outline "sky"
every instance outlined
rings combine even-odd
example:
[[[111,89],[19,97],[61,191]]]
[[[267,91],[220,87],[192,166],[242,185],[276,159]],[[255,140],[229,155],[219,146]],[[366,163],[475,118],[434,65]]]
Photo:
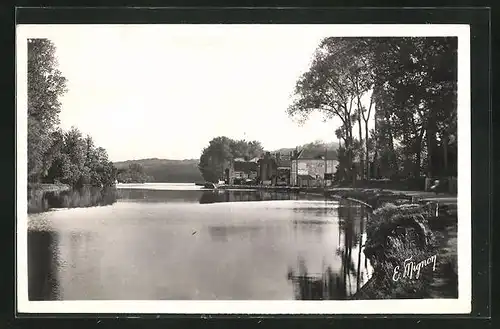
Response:
[[[112,161],[147,158],[189,159],[198,158],[211,139],[218,136],[260,141],[267,151],[285,147],[293,147],[317,140],[336,141],[334,130],[340,126],[340,121],[323,122],[320,114],[313,116],[302,126],[288,116],[286,111],[297,80],[309,67],[312,56],[320,41],[330,33],[324,26],[236,25],[231,26],[213,25],[100,25],[74,25],[61,27],[47,28],[39,35],[54,41],[60,69],[68,81],[68,92],[62,97],[61,128],[68,129],[73,126],[92,136],[96,144],[105,148]]]

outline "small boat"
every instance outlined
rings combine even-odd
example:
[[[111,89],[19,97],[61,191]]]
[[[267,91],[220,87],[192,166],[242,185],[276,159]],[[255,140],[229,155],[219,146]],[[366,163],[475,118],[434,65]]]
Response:
[[[204,188],[211,189],[217,189],[217,185],[214,183],[208,182],[204,184]]]

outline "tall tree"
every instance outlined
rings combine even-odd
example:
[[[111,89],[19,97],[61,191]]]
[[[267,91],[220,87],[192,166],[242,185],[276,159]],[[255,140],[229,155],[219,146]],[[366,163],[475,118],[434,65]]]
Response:
[[[326,118],[338,117],[341,121],[341,132],[336,130],[336,136],[344,141],[343,157],[350,164],[356,151],[366,164],[365,170],[368,174],[370,152],[377,157],[378,164],[384,167],[379,172],[389,177],[413,175],[418,178],[425,162],[427,175],[432,176],[441,173],[454,174],[456,139],[456,77],[457,63],[456,58],[457,38],[326,38],[319,45],[310,68],[298,80],[292,105],[288,108],[288,114],[305,119],[313,112],[323,112]],[[372,113],[375,108],[375,128],[373,136],[369,136],[368,122]],[[353,123],[358,125],[359,143],[353,137]],[[365,107],[363,100],[369,97],[369,105]],[[360,145],[364,140],[364,149]],[[364,122],[364,137],[362,130]]]
[[[44,156],[49,150],[52,144],[53,137],[52,133],[56,127],[59,121],[58,115],[61,109],[60,97],[66,92],[66,79],[57,68],[56,49],[53,43],[47,39],[28,39],[28,70],[27,74],[28,92],[28,176],[31,181],[37,181],[45,174],[49,166],[44,161]]]
[[[108,158],[106,151],[102,148],[96,148],[90,135],[83,139],[81,132],[75,127],[65,132],[58,128],[61,105],[60,98],[66,91],[66,79],[57,68],[56,48],[49,39],[28,39],[28,52],[28,177],[30,181],[35,182],[43,181],[48,183],[61,182],[77,187],[89,184],[100,186],[113,184],[116,170]]]
[[[355,144],[353,136],[353,123],[357,121],[360,142],[364,139],[361,124],[364,108],[361,103],[361,98],[372,88],[372,73],[366,59],[361,56],[356,57],[363,49],[363,40],[359,38],[325,38],[320,44],[314,55],[312,63],[308,71],[301,76],[296,84],[293,102],[288,109],[288,115],[293,116],[298,116],[305,120],[312,112],[324,113],[325,119],[340,118],[343,134],[335,134],[343,139],[347,164],[345,168],[350,168],[355,156],[355,145],[358,145],[358,154],[363,161],[361,143]],[[362,54],[369,53],[365,50]]]
[[[456,76],[457,64],[456,60],[457,38],[381,38],[373,39],[375,80],[377,87],[377,108],[383,107],[383,111],[387,114],[385,119],[390,123],[394,133],[393,137],[399,140],[403,150],[406,167],[414,166],[413,171],[414,176],[420,175],[422,153],[425,147],[427,162],[427,175],[433,176],[439,173],[440,169],[438,150],[438,135],[448,136],[457,131],[453,124],[456,115]],[[404,168],[407,173],[410,168]]]

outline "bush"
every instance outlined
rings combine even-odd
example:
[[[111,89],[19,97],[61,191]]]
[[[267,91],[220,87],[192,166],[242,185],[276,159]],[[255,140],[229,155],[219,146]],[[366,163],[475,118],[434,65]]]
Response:
[[[432,280],[432,271],[426,268],[421,270],[421,275],[418,279],[412,278],[403,278],[397,281],[393,280],[394,271],[397,265],[402,271],[404,261],[409,258],[416,263],[427,259],[435,254],[435,239],[432,232],[428,227],[429,209],[425,206],[409,204],[403,205],[386,204],[373,212],[366,228],[368,238],[365,248],[365,255],[371,259],[375,274],[373,278],[376,282],[379,298],[424,298],[429,296],[426,288]]]

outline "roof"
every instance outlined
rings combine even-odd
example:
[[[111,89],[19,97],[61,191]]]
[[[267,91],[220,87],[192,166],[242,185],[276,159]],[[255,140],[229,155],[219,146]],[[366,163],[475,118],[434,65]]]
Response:
[[[278,159],[277,162],[277,166],[280,167],[291,167],[291,160],[289,159]]]
[[[235,161],[233,167],[235,171],[241,171],[246,172],[257,171],[257,163],[249,161]]]
[[[325,159],[325,152],[326,154],[326,159],[329,160],[337,160],[337,152],[333,150],[327,150],[329,151],[323,150],[317,150],[303,149],[299,152],[298,159]]]
[[[276,159],[272,158],[262,158],[258,160],[259,165],[261,163],[273,163],[271,164],[275,165],[277,164]]]
[[[317,178],[309,174],[300,174],[297,176],[301,179],[315,180]]]

